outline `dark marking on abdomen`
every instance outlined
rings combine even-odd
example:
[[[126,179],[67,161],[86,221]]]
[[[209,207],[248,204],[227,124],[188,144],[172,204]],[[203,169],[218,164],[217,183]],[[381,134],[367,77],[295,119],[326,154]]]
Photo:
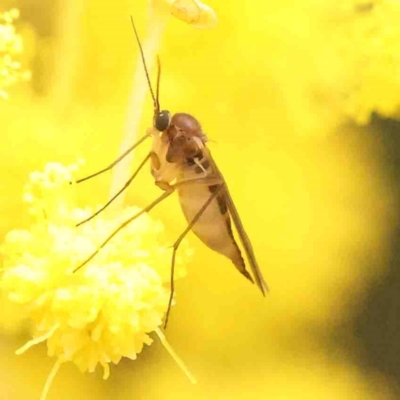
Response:
[[[227,210],[227,206],[223,192],[221,192],[216,198],[219,208],[220,212],[222,215],[226,214]],[[220,185],[221,184],[217,184],[217,185],[208,186],[210,193],[214,193]]]

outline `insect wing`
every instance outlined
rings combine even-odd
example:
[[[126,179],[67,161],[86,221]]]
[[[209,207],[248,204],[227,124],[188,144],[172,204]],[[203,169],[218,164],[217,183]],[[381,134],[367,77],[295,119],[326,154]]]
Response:
[[[268,286],[265,281],[262,274],[261,270],[257,262],[252,245],[248,236],[244,228],[238,212],[230,194],[228,187],[224,178],[222,174],[218,168],[215,162],[209,154],[210,159],[216,172],[224,183],[224,189],[220,195],[224,195],[227,207],[230,215],[233,221],[246,254],[257,285],[260,289],[264,296],[269,290]]]

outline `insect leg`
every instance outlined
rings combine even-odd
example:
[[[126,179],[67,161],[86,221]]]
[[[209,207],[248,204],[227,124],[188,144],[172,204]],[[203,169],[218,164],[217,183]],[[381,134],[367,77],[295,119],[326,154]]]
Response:
[[[189,224],[184,231],[178,238],[175,242],[173,246],[173,251],[171,265],[170,288],[170,294],[166,316],[164,325],[164,329],[166,329],[172,304],[173,297],[175,288],[174,287],[174,277],[175,261],[176,253],[180,244],[184,238],[198,220],[202,215],[210,204],[216,197],[221,190],[225,184],[219,184],[216,189],[200,209]]]
[[[149,205],[122,223],[118,228],[113,231],[103,243],[99,246],[95,252],[76,268],[73,272],[76,272],[84,266],[95,257],[98,253],[115,235],[130,223],[146,212],[148,212],[159,203],[173,193],[175,189],[171,186],[169,190],[166,191]]]
[[[142,168],[149,159],[150,157],[150,152],[142,162],[134,173],[128,180],[120,190],[103,206],[96,212],[92,215],[86,219],[82,221],[76,225],[77,227],[89,221],[99,214],[101,212],[107,208],[124,190],[126,190],[133,180],[137,175]]]
[[[99,171],[83,178],[77,180],[76,183],[81,183],[92,178],[101,174],[111,169],[127,156],[130,153],[140,144],[146,139],[152,135],[148,133],[128,149],[114,161],[111,164]]]

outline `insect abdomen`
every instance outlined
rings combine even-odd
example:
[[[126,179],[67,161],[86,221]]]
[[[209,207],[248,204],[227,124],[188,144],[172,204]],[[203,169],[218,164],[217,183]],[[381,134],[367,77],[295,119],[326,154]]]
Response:
[[[253,282],[252,278],[246,269],[244,261],[239,248],[233,236],[230,218],[222,189],[221,193],[210,204],[199,219],[191,229],[203,243],[213,250],[228,257],[234,264],[239,271],[248,279]],[[182,210],[188,222],[192,221],[197,213],[210,197],[219,185],[208,186],[206,185],[192,185],[187,187],[182,186],[178,191]]]

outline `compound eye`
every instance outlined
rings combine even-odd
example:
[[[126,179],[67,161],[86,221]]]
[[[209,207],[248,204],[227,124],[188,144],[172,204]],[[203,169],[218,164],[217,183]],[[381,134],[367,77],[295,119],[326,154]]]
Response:
[[[162,111],[158,113],[155,119],[155,126],[158,131],[161,132],[165,131],[169,126],[171,121],[171,116],[170,112],[166,110],[162,110]]]

